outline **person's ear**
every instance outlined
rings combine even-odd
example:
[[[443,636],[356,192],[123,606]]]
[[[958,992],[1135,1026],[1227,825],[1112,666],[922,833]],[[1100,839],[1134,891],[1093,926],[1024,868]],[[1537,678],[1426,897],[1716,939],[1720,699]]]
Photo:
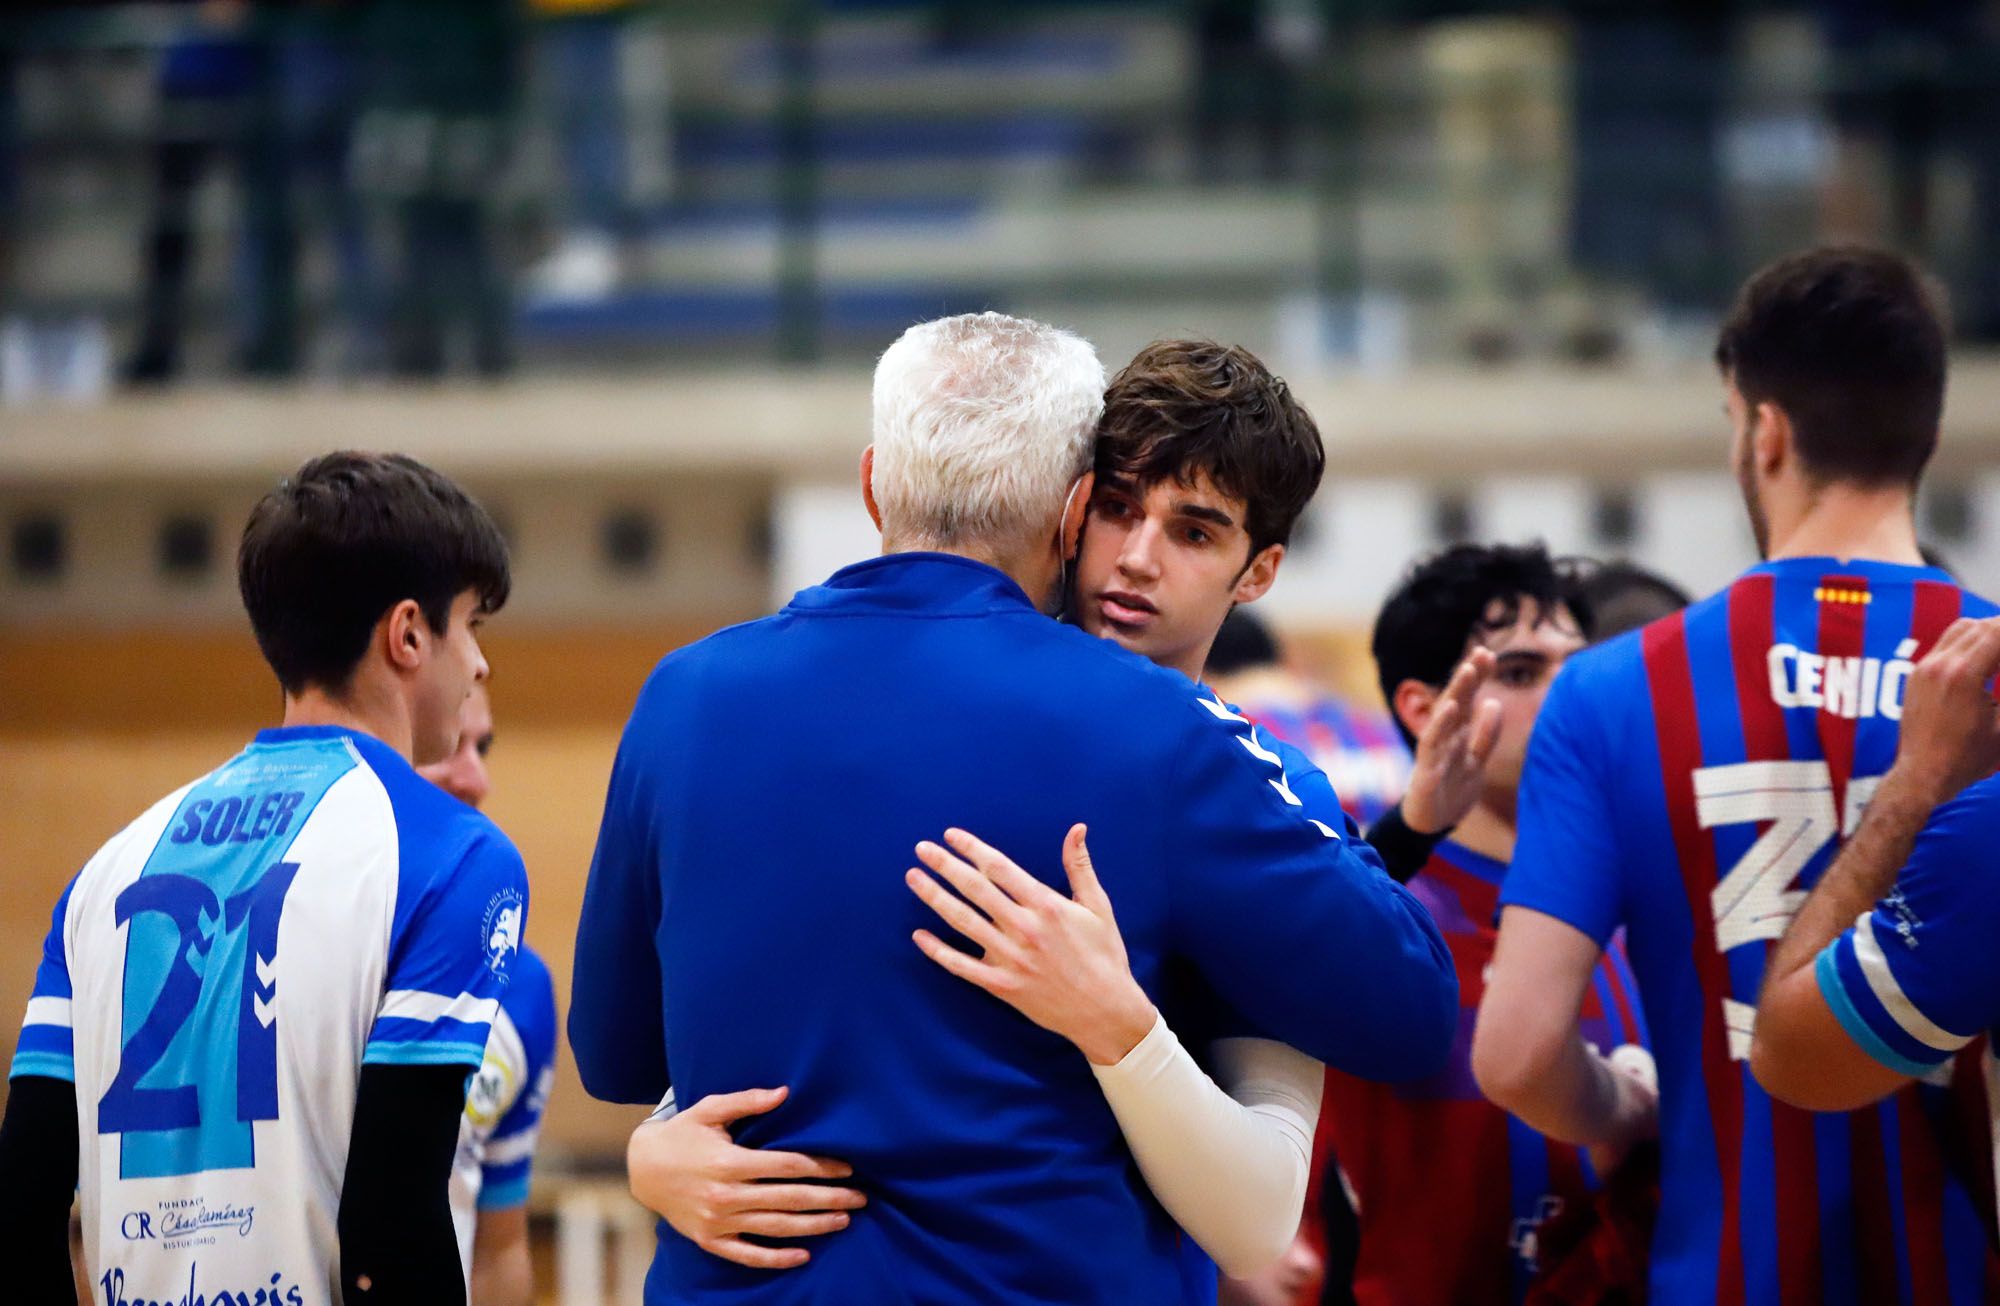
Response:
[[[1391,699],[1390,707],[1398,720],[1413,736],[1421,736],[1433,713],[1439,693],[1438,689],[1414,679],[1406,679],[1397,685]]]
[[[1767,478],[1774,477],[1797,460],[1796,431],[1785,409],[1767,399],[1754,407],[1751,435],[1751,453],[1753,466]]]
[[[1270,544],[1253,556],[1239,577],[1232,594],[1233,601],[1239,605],[1254,602],[1268,592],[1274,582],[1286,550],[1284,544]]]
[[[432,633],[419,603],[413,599],[404,599],[393,606],[381,621],[383,643],[386,656],[391,665],[402,671],[415,671],[427,657]]]
[[[1074,484],[1066,501],[1061,528],[1061,558],[1066,562],[1075,559],[1080,548],[1081,533],[1088,517],[1088,510],[1094,487],[1094,471],[1087,471]]]
[[[860,475],[862,494],[865,507],[879,534],[882,528],[882,519],[873,488],[872,477],[874,458],[872,443],[862,453],[860,464]]]

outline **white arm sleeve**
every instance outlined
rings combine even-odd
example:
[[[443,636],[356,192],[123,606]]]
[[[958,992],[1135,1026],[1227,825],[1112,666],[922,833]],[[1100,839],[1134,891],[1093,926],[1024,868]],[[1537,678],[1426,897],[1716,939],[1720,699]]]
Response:
[[[678,1110],[673,1089],[669,1088],[660,1103],[648,1117],[647,1122],[661,1122],[671,1119],[677,1114]]]
[[[1227,1091],[1199,1067],[1160,1017],[1151,1030],[1117,1065],[1091,1066],[1144,1177],[1167,1213],[1232,1277],[1247,1277],[1278,1261],[1297,1233],[1308,1182],[1313,1135],[1320,1114],[1324,1065],[1284,1044],[1252,1038],[1220,1039],[1213,1048],[1217,1071]]]

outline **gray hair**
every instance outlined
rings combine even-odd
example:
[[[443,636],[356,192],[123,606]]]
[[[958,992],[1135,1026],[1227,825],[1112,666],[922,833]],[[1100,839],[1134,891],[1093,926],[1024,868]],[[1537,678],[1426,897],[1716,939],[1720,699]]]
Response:
[[[1015,547],[1048,528],[1062,509],[1064,492],[1091,466],[1095,429],[1103,407],[1106,374],[1091,345],[1076,335],[1038,322],[990,312],[943,318],[913,326],[885,351],[876,368],[873,386],[873,490],[885,537],[906,545]]]

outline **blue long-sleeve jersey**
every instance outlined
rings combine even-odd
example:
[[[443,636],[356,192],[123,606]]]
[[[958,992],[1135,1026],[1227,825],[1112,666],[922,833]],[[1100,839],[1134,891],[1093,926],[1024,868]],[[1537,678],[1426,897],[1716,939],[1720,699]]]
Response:
[[[671,1084],[681,1102],[752,1086],[790,1086],[788,1102],[737,1127],[739,1142],[843,1158],[871,1200],[845,1232],[812,1241],[809,1265],[776,1275],[725,1264],[663,1227],[646,1301],[838,1304],[1171,1301],[1179,1294],[1172,1225],[1148,1195],[1084,1059],[1071,1045],[922,957],[909,935],[938,921],[903,884],[917,842],[963,826],[1060,887],[1060,844],[1070,823],[1088,821],[1094,864],[1116,908],[1135,976],[1157,999],[1170,963],[1190,965],[1252,1027],[1359,1075],[1403,1081],[1440,1068],[1456,1027],[1457,987],[1448,952],[1423,908],[1382,873],[1370,850],[1299,806],[1279,760],[1241,718],[1184,678],[1043,616],[1002,572],[956,556],[899,553],[849,567],[771,617],[727,630],[666,657],[646,684],[619,748],[580,924],[569,1033],[583,1083],[598,1098],[650,1104]]]

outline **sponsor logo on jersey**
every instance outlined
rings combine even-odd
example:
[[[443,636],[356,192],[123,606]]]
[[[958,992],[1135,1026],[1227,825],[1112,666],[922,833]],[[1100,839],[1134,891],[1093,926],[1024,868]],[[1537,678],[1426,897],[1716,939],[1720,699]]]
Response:
[[[186,1245],[200,1235],[217,1231],[232,1231],[240,1238],[249,1236],[254,1226],[255,1207],[229,1203],[211,1204],[205,1196],[160,1201],[154,1210],[130,1211],[122,1217],[119,1227],[121,1236],[129,1242],[158,1241],[169,1247]],[[213,1243],[212,1237],[202,1241]]]
[[[475,1074],[469,1087],[465,1115],[474,1128],[489,1128],[497,1125],[517,1093],[512,1070],[504,1061],[489,1055]]]
[[[504,972],[513,954],[518,951],[525,905],[524,896],[512,889],[505,889],[494,895],[485,911],[482,926],[484,945],[489,967],[496,973]]]
[[[282,1273],[271,1273],[267,1284],[247,1289],[216,1284],[202,1278],[197,1261],[189,1266],[186,1290],[170,1297],[142,1295],[146,1290],[132,1289],[137,1295],[128,1295],[125,1270],[115,1267],[106,1270],[98,1279],[103,1306],[307,1306],[307,1300],[298,1284],[286,1285]]]

